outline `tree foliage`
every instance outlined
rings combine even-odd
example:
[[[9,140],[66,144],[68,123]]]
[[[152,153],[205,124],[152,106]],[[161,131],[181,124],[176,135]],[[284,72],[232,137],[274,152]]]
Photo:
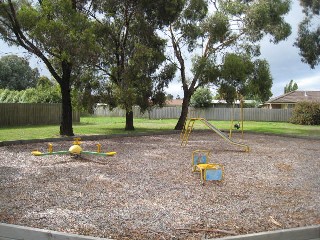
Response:
[[[166,99],[167,100],[173,100],[174,98],[175,97],[171,94],[167,94]]]
[[[284,93],[288,93],[292,91],[296,91],[298,88],[298,86],[296,82],[293,82],[293,80],[289,80],[291,81],[284,87]]]
[[[207,108],[211,106],[213,97],[211,92],[209,88],[201,87],[202,88],[198,88],[192,96],[191,98],[190,105],[196,108]]]
[[[71,79],[74,69],[87,62],[94,60],[95,46],[95,36],[92,30],[92,23],[87,16],[83,12],[83,8],[87,1],[65,0],[41,0],[37,1],[19,0],[15,1],[9,0],[4,0],[0,2],[0,35],[3,40],[12,45],[16,45],[22,47],[42,60],[54,78],[58,83],[61,89],[62,99],[62,120],[59,134],[73,136],[72,121],[71,90]]]
[[[134,130],[132,107],[135,105],[139,105],[143,111],[156,104],[163,105],[165,102],[165,97],[164,88],[168,86],[169,81],[173,78],[175,70],[175,66],[165,63],[166,58],[164,52],[166,44],[156,31],[160,27],[167,22],[173,21],[180,6],[179,1],[174,0],[168,1],[124,0],[126,1],[114,0],[102,1],[97,6],[99,12],[103,14],[102,21],[97,21],[96,28],[96,34],[98,37],[98,43],[102,50],[98,67],[106,76],[105,96],[110,106],[119,106],[126,110],[126,130]]]
[[[12,90],[22,90],[36,86],[36,83],[39,77],[39,73],[37,68],[32,69],[29,65],[29,62],[24,58],[20,57],[16,55],[7,55],[0,58],[0,88],[6,88]]]
[[[224,64],[222,65],[223,73],[219,78],[218,85],[218,91],[216,99],[224,99],[230,104],[234,102],[234,100],[248,99],[256,101],[254,104],[246,104],[246,107],[252,107],[257,106],[261,103],[266,101],[272,96],[271,89],[273,82],[270,70],[269,63],[265,60],[257,59],[253,60],[248,57],[234,54],[231,54],[231,58],[233,59],[234,63],[230,65],[230,63]],[[225,77],[225,74],[229,72],[230,74]],[[228,53],[226,59],[230,57]]]
[[[217,83],[218,87],[218,93],[221,98],[227,101],[227,103],[232,103],[236,100],[247,99],[255,100],[257,102],[264,102],[268,100],[272,96],[271,89],[273,81],[270,71],[269,65],[267,61],[259,59],[253,60],[248,56],[238,55],[233,53],[225,55],[225,58],[221,67],[221,74],[218,79]]]
[[[266,35],[270,36],[270,41],[276,43],[288,37],[291,32],[291,28],[289,24],[285,22],[284,15],[289,12],[290,6],[290,0],[274,0],[240,1],[219,0],[215,1],[197,0],[185,0],[182,12],[179,18],[172,22],[169,29],[166,33],[170,40],[174,53],[174,60],[179,70],[184,94],[184,98],[181,115],[175,129],[182,129],[185,120],[187,116],[188,106],[192,95],[196,89],[209,83],[211,83],[222,89],[227,89],[227,93],[232,95],[236,92],[238,87],[246,90],[246,94],[256,95],[257,94],[263,94],[262,98],[267,98],[270,94],[270,89],[264,90],[257,85],[261,84],[265,87],[271,87],[272,81],[267,63],[263,60],[258,60],[254,62],[253,58],[257,58],[260,53],[257,43]],[[186,61],[192,58],[191,75],[187,70]],[[238,56],[246,61],[242,63],[238,60]],[[233,74],[231,69],[236,70],[237,74]],[[245,78],[249,76],[251,82]],[[252,92],[258,89],[258,93]],[[262,79],[257,77],[263,75]],[[241,85],[250,87],[241,87]],[[264,80],[268,82],[263,83]]]
[[[57,85],[48,86],[44,87],[40,85],[34,88],[29,88],[21,91],[5,89],[0,89],[0,103],[61,103],[61,93],[58,85],[56,84]]]
[[[303,21],[299,24],[298,35],[295,44],[300,50],[300,54],[302,58],[302,62],[309,64],[311,68],[313,68],[320,63],[320,25],[319,21],[320,9],[320,4],[319,0],[300,0],[300,3],[303,8],[304,14],[305,12],[305,17]]]
[[[94,108],[95,104],[101,102],[102,98],[101,87],[99,86],[103,84],[103,77],[100,75],[98,73],[93,66],[82,68],[73,76],[72,101],[72,106],[76,108],[83,113],[92,114],[94,113]]]

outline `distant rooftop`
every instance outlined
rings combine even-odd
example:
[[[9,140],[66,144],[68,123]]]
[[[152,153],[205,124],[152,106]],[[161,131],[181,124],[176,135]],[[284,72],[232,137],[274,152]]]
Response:
[[[167,106],[181,106],[183,101],[183,99],[173,99],[171,100],[167,100],[166,103]]]
[[[315,101],[320,102],[320,91],[294,91],[287,93],[271,99],[265,103],[295,103],[303,101]]]

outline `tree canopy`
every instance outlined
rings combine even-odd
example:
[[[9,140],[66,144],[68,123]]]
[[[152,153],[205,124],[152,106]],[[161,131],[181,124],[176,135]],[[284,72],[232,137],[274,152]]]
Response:
[[[300,54],[302,58],[302,62],[309,64],[311,68],[313,68],[320,63],[320,24],[319,20],[320,10],[320,4],[319,0],[300,0],[300,3],[303,8],[303,12],[305,13],[305,17],[303,21],[299,24],[298,35],[295,44],[300,50]]]
[[[226,92],[236,91],[234,83],[239,82],[244,83],[250,83],[244,78],[251,77],[251,87],[245,90],[260,90],[259,94],[264,94],[263,98],[267,98],[270,93],[270,89],[266,91],[260,88],[256,87],[255,81],[262,83],[257,77],[259,73],[268,74],[268,67],[265,61],[261,60],[254,63],[253,59],[258,57],[260,53],[258,43],[264,36],[268,35],[273,43],[277,43],[282,40],[286,39],[291,32],[291,28],[289,24],[285,22],[284,15],[288,13],[290,8],[290,0],[227,1],[229,0],[212,1],[200,0],[186,0],[181,15],[175,21],[171,22],[170,28],[166,33],[170,40],[174,53],[173,60],[179,69],[184,95],[181,115],[175,129],[182,129],[185,120],[187,116],[188,106],[192,95],[196,89],[209,83],[216,85],[219,88],[230,89]],[[263,79],[267,81],[263,87],[271,87],[272,80],[271,76],[265,76]],[[191,73],[187,71],[186,60],[192,59]],[[239,75],[227,76],[233,71],[225,69],[235,69]],[[237,60],[237,55],[247,60],[243,63]]]
[[[232,53],[228,53],[225,57],[220,71],[220,75],[217,80],[218,90],[219,95],[229,103],[231,103],[236,99],[244,99],[242,98],[253,99],[262,102],[267,101],[272,95],[271,91],[272,83],[272,79],[270,71],[268,62],[266,60],[262,60],[258,59],[253,61],[250,57],[251,56],[239,55]]]
[[[61,89],[62,99],[62,120],[59,134],[73,136],[72,121],[71,90],[71,79],[74,69],[89,61],[93,60],[95,50],[94,39],[94,35],[92,31],[92,24],[87,15],[83,14],[82,8],[87,1],[81,1],[81,3],[75,0],[43,0],[35,1],[21,0],[17,1],[7,0],[0,1],[0,37],[9,44],[22,47],[42,60],[54,78],[58,83]]]
[[[139,105],[143,111],[155,105],[163,105],[166,100],[164,90],[178,69],[184,95],[181,115],[175,129],[182,129],[188,110],[191,98],[196,90],[209,84],[215,85],[228,101],[237,95],[250,96],[264,100],[268,99],[271,94],[272,79],[268,63],[258,58],[260,54],[258,42],[267,35],[273,43],[277,43],[287,37],[291,32],[290,25],[285,22],[284,15],[290,10],[290,0],[239,0],[235,1],[223,0],[161,0],[157,1],[139,0],[96,0],[37,0],[2,0],[0,4],[0,37],[10,44],[21,46],[42,60],[60,87],[62,99],[62,121],[59,132],[64,135],[73,135],[71,93],[76,96],[74,104],[80,103],[89,107],[95,99],[92,94],[104,96],[111,107],[119,106],[126,110],[126,130],[134,130],[132,106]],[[170,59],[165,54],[168,45],[174,51]]]
[[[24,58],[20,57],[16,55],[7,55],[0,58],[0,88],[4,88],[12,90],[23,90],[29,88],[35,87],[37,83],[39,77],[39,73],[37,68],[32,69],[30,66],[28,61]]]
[[[164,54],[166,43],[157,33],[157,29],[161,28],[167,22],[174,19],[179,9],[179,1],[173,0],[169,1],[121,0],[109,0],[107,1],[102,1],[96,7],[103,16],[100,15],[101,20],[97,21],[96,26],[96,33],[99,45],[102,50],[99,60],[98,68],[106,76],[106,99],[111,106],[119,106],[126,110],[126,130],[134,130],[132,106],[138,105],[143,111],[156,104],[163,105],[165,102],[165,97],[164,88],[168,86],[169,81],[174,77],[175,67],[165,62],[166,58]],[[164,9],[164,2],[166,5]]]
[[[288,93],[292,91],[294,91],[298,89],[298,87],[297,83],[292,80],[290,80],[290,81],[284,88],[284,93]]]

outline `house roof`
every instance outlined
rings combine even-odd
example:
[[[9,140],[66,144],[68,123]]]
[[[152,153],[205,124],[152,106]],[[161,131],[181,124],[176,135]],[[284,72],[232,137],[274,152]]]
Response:
[[[173,99],[171,100],[167,100],[166,103],[167,106],[181,106],[183,101],[183,99]]]
[[[295,103],[303,101],[313,101],[320,102],[320,91],[294,91],[287,93],[271,99],[265,103],[273,104],[278,103]]]

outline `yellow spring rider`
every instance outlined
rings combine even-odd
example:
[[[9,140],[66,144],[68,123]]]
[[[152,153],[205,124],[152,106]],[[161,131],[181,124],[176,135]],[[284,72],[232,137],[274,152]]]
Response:
[[[222,164],[208,163],[208,160],[211,152],[208,150],[196,150],[192,152],[192,171],[195,172],[200,172],[201,182],[204,186],[205,181],[209,180],[222,181],[224,177],[224,167]]]
[[[73,144],[69,149],[68,151],[53,151],[53,147],[51,143],[48,144],[48,152],[44,153],[41,152],[37,150],[30,152],[35,156],[41,156],[59,154],[69,154],[76,157],[80,156],[82,154],[87,154],[103,156],[113,156],[117,153],[115,152],[105,152],[107,153],[101,152],[101,144],[97,144],[97,150],[96,152],[92,151],[83,151],[82,147],[79,145],[81,145],[80,138],[74,138],[74,140]]]

